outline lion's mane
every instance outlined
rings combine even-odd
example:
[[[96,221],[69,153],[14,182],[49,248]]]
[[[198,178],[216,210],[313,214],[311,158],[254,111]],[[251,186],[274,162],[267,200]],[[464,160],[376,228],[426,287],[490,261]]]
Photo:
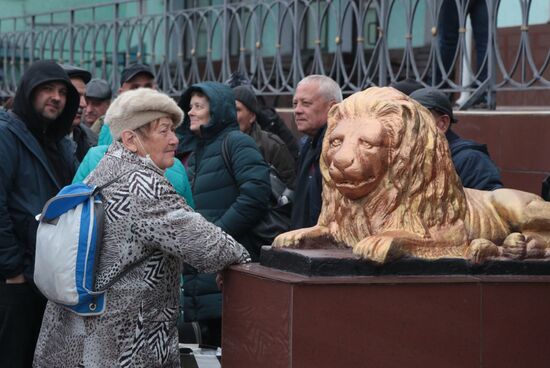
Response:
[[[354,94],[332,108],[329,113],[327,131],[324,138],[320,166],[323,177],[323,205],[319,220],[319,225],[328,227],[337,243],[353,246],[367,236],[390,231],[407,231],[422,237],[430,237],[430,228],[441,228],[465,218],[466,201],[463,189],[452,162],[446,138],[438,131],[431,113],[416,102],[393,88],[385,87],[374,87]],[[381,123],[389,142],[387,161],[388,169],[385,176],[377,187],[363,198],[352,200],[341,194],[336,188],[329,174],[327,158],[328,142],[331,133],[341,121],[346,120],[357,124],[357,129],[367,129],[366,118],[374,118]]]

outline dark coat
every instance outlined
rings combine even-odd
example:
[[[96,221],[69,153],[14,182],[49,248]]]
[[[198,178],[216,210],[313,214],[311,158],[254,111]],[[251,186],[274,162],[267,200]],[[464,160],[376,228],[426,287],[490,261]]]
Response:
[[[446,133],[454,165],[464,187],[481,190],[495,190],[503,187],[499,170],[491,159],[488,151],[486,145],[469,140],[463,139],[449,129]]]
[[[291,229],[297,229],[314,226],[317,224],[322,204],[322,175],[320,170],[319,163],[322,147],[323,140],[326,130],[326,124],[313,138],[308,137],[301,150],[298,163],[297,174],[295,189],[295,198],[292,210],[291,223]]]
[[[53,62],[35,62],[23,77],[15,97],[14,113],[0,112],[0,187],[0,279],[10,278],[22,273],[28,281],[32,281],[34,265],[35,242],[37,223],[35,216],[40,213],[46,201],[52,197],[65,185],[69,184],[76,170],[78,164],[72,152],[73,144],[66,136],[78,107],[78,94],[61,68]],[[68,92],[66,105],[60,117],[45,128],[32,107],[32,91],[39,85],[50,81],[62,81],[66,83]]]
[[[297,160],[299,152],[299,148],[297,140],[291,131],[273,108],[267,107],[263,107],[257,114],[257,122],[263,130],[274,134],[281,138],[286,145],[295,162]]]
[[[260,150],[265,160],[269,165],[274,167],[278,174],[280,179],[291,189],[294,189],[295,180],[296,176],[295,161],[284,142],[275,134],[262,130],[258,124],[253,123],[249,135],[253,138]]]
[[[228,86],[213,82],[205,82],[191,86],[182,96],[179,104],[186,114],[183,125],[189,127],[188,111],[192,92],[200,91],[209,98],[211,122],[201,127],[201,136],[190,140],[196,146],[188,161],[188,174],[192,189],[196,211],[231,235],[248,249],[253,260],[258,258],[259,250],[247,233],[258,222],[262,215],[266,213],[270,192],[269,170],[253,139],[239,131],[236,119],[235,99],[233,92]],[[184,315],[186,320],[199,320],[221,317],[221,296],[215,285],[214,275],[188,275],[184,279]],[[221,155],[222,141],[229,135],[228,146],[229,154],[235,178],[232,177],[225,165]]]
[[[80,125],[73,127],[72,138],[76,145],[75,149],[77,158],[81,163],[90,148],[97,146],[98,142],[98,135],[92,131],[89,127],[82,123],[78,124]]]

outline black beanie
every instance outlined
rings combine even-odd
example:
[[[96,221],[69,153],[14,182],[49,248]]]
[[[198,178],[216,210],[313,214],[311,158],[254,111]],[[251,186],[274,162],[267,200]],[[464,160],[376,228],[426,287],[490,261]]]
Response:
[[[251,88],[247,86],[240,86],[233,88],[233,90],[235,95],[235,99],[240,102],[244,105],[251,111],[256,114],[258,113],[258,103],[255,94]]]

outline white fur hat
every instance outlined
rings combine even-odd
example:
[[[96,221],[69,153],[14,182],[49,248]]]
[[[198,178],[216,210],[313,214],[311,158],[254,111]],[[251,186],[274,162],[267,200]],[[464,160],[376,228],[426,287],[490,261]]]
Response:
[[[172,98],[165,94],[156,90],[148,88],[140,88],[133,90],[127,91],[119,95],[111,104],[106,113],[105,120],[109,127],[114,141],[119,139],[123,130],[135,130],[159,118],[169,116],[177,126],[180,125],[183,119],[183,112]]]

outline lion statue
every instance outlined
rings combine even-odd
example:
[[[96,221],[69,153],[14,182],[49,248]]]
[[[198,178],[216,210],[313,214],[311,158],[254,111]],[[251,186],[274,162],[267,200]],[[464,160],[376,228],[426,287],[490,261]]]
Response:
[[[273,247],[351,247],[354,253],[367,260],[382,263],[405,256],[429,259],[446,258],[464,258],[478,263],[490,258],[518,259],[550,257],[550,204],[533,194],[511,189],[500,189],[490,192],[463,188],[452,162],[446,138],[437,129],[431,113],[412,99],[392,88],[373,87],[356,93],[330,109],[320,162],[323,178],[322,209],[316,226],[283,233],[274,240]]]

